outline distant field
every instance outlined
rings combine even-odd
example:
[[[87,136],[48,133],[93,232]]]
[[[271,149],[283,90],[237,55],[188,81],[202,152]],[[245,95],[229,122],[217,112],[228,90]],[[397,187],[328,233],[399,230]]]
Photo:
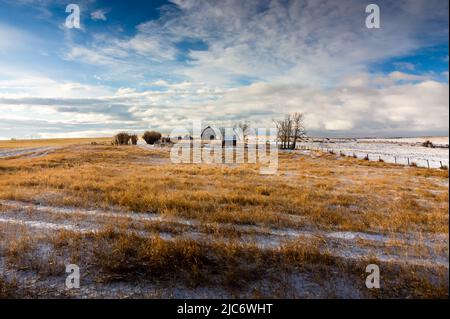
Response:
[[[139,146],[90,145],[90,141],[103,141],[107,139],[53,141],[64,147],[0,158],[0,297],[103,297],[183,298],[204,297],[307,298],[448,297],[449,280],[448,233],[448,170],[429,169],[374,162],[318,152],[304,151],[280,153],[278,174],[260,176],[258,164],[223,165],[193,164],[176,165],[171,163],[168,148],[145,149]],[[81,289],[65,290],[65,264],[80,265],[82,280]],[[365,287],[366,265],[378,264],[381,271],[381,290],[370,290]]]
[[[381,139],[332,139],[324,140],[316,139],[313,141],[299,141],[298,147],[306,147],[316,149],[332,150],[335,152],[340,152],[350,156],[354,155],[360,158],[369,157],[369,159],[375,161],[382,160],[389,163],[396,163],[405,165],[409,162],[421,167],[439,168],[442,166],[449,167],[449,160],[448,137],[432,137],[428,138],[415,138]],[[440,147],[425,147],[421,144],[426,141],[430,141],[435,145]]]
[[[97,143],[105,142],[109,142],[113,139],[110,137],[103,137],[99,138],[80,138],[58,139],[43,139],[21,140],[0,140],[0,148],[14,148],[37,147],[60,146],[64,146],[76,144],[89,144],[92,142],[99,142]]]

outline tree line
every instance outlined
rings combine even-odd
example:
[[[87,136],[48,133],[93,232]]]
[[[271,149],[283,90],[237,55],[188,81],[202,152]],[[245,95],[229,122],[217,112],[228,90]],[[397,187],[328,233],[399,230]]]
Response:
[[[295,149],[298,141],[306,136],[306,131],[304,123],[304,113],[295,112],[287,115],[281,120],[273,120],[278,132],[277,138],[281,149]],[[114,136],[113,144],[116,145],[130,145],[128,144],[136,145],[139,137],[135,134],[131,134],[124,132],[120,132]],[[142,139],[148,144],[154,144],[160,142],[171,142],[169,137],[162,137],[161,133],[154,131],[147,131],[142,135]],[[247,133],[250,128],[249,122],[242,122],[235,125],[235,127],[241,129],[244,135],[244,139],[246,139]]]
[[[278,131],[278,140],[280,143],[280,149],[295,149],[298,140],[302,138],[306,137],[306,130],[304,124],[304,115],[301,113],[296,112],[296,113],[286,115],[282,120],[275,120],[273,121]]]
[[[138,135],[134,134],[130,134],[125,132],[121,132],[117,134],[114,137],[112,144],[115,145],[137,145],[138,137]],[[156,143],[162,139],[162,134],[158,132],[154,131],[147,131],[142,135],[142,139],[148,144],[152,144],[151,145]]]

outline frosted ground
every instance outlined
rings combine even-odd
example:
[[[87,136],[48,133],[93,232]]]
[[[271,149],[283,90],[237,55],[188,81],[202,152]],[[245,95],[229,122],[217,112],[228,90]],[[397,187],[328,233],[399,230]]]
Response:
[[[257,165],[174,165],[170,160],[170,148],[155,146],[113,146],[108,143],[85,143],[51,148],[37,144],[33,148],[0,149],[0,297],[43,298],[195,298],[199,297],[220,298],[351,298],[448,297],[448,171],[372,163],[347,157],[305,150],[279,152],[279,171],[272,175],[260,175]],[[381,266],[383,282],[380,291],[368,290],[365,285],[366,267],[370,262]],[[65,266],[76,263],[82,271],[81,289],[67,290]]]
[[[449,167],[449,137],[424,137],[422,138],[400,138],[372,139],[368,138],[362,139],[339,139],[309,138],[307,141],[299,143],[299,147],[307,147],[317,149],[333,150],[335,152],[341,152],[350,156],[354,154],[360,158],[364,158],[368,154],[370,160],[378,161],[380,157],[386,162],[390,163],[407,164],[409,157],[410,163],[415,163],[421,167],[427,167],[429,162],[430,168],[438,168],[442,165]],[[433,148],[422,146],[422,143],[428,140],[430,141],[437,147]]]

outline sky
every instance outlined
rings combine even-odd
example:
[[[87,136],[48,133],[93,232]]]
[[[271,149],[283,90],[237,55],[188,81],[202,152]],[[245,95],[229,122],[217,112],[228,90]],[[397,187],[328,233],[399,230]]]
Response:
[[[307,132],[315,136],[381,137],[449,135],[449,4],[447,0],[339,0],[279,0],[183,0],[161,1],[139,0],[118,1],[90,0],[0,0],[0,139],[45,138],[108,136],[120,131],[139,132],[146,130],[158,130],[167,133],[174,129],[191,128],[193,120],[202,120],[205,126],[230,127],[239,122],[247,121],[254,127],[271,127],[274,120],[294,112],[304,112]],[[80,7],[80,28],[66,28],[66,6],[72,2]],[[380,28],[366,28],[366,5],[376,3],[380,9]]]

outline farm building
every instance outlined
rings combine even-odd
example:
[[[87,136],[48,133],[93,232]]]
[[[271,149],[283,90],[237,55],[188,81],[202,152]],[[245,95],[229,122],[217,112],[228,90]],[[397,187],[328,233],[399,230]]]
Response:
[[[201,134],[201,140],[205,142],[218,139],[218,136],[220,132],[215,132],[218,130],[213,128],[209,126],[204,129],[203,130]]]
[[[225,136],[225,129],[216,129],[209,126],[202,130],[201,137],[202,142],[205,142],[222,140],[222,144],[227,144],[227,145],[231,144],[236,145],[237,141],[241,139],[239,134],[238,133],[235,129],[233,129],[233,133],[229,136]]]

